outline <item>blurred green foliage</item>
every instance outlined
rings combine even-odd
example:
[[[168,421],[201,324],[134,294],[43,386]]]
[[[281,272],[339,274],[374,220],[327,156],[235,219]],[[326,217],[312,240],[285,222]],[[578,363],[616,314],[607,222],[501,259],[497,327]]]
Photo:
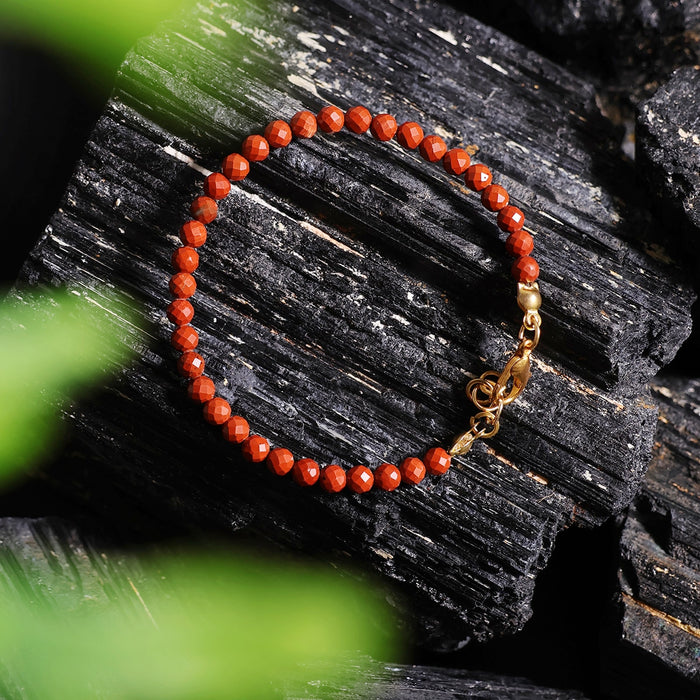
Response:
[[[132,568],[143,572],[136,585],[127,575],[100,575],[102,568],[113,569],[108,559],[90,568],[96,580],[88,584],[76,570],[69,590],[59,590],[45,581],[28,580],[10,548],[0,542],[0,693],[5,683],[23,689],[16,697],[59,700],[88,698],[222,700],[277,697],[286,680],[307,678],[346,687],[360,674],[367,655],[386,658],[391,652],[388,613],[373,592],[327,571],[307,569],[294,564],[274,565],[227,555],[182,555],[168,559],[135,558]],[[0,305],[0,480],[7,480],[48,451],[57,432],[57,415],[67,396],[124,363],[130,356],[123,335],[134,319],[123,299],[95,296],[100,305],[67,291],[48,296],[29,296]],[[94,589],[105,592],[96,600]]]
[[[355,586],[328,572],[288,565],[283,569],[237,558],[191,556],[172,560],[154,560],[146,567],[147,583],[134,586],[132,598],[139,604],[141,615],[123,605],[113,590],[110,605],[67,612],[59,606],[37,606],[0,592],[0,659],[4,667],[11,670],[15,684],[21,683],[28,697],[45,699],[132,698],[180,700],[224,700],[280,697],[280,689],[290,682],[298,689],[302,678],[346,686],[359,678],[357,651],[381,655],[388,651],[375,631],[386,624],[386,612]]]
[[[130,353],[119,333],[119,327],[131,322],[129,309],[120,303],[125,317],[117,324],[100,307],[72,293],[61,291],[49,296],[26,295],[22,303],[5,301],[0,304],[0,483],[21,472],[49,451],[58,433],[57,414],[66,396],[90,384],[100,375],[124,362]]]
[[[392,655],[392,641],[384,635],[390,627],[387,610],[370,591],[327,571],[248,560],[222,553],[217,556],[189,555],[149,560],[140,556],[134,566],[144,572],[137,585],[126,577],[117,591],[104,581],[106,603],[89,599],[77,577],[73,596],[49,591],[39,597],[31,582],[19,586],[19,578],[0,577],[0,690],[6,673],[23,698],[74,700],[98,698],[193,700],[276,698],[287,680],[307,678],[347,688],[360,673],[366,656],[385,657]],[[49,452],[59,431],[58,413],[67,399],[128,359],[129,353],[121,335],[134,318],[122,304],[102,304],[111,309],[120,307],[120,318],[112,318],[97,305],[68,292],[0,304],[0,482],[7,482]],[[173,15],[182,3],[172,0],[119,0],[88,2],[84,0],[0,0],[0,32],[29,39],[64,56],[107,85],[134,40],[151,32],[157,22]]]
[[[13,38],[29,39],[49,50],[62,54],[72,61],[74,65],[111,84],[114,72],[120,64],[126,52],[137,38],[149,34],[158,22],[171,16],[183,5],[183,0],[0,0],[0,30]]]

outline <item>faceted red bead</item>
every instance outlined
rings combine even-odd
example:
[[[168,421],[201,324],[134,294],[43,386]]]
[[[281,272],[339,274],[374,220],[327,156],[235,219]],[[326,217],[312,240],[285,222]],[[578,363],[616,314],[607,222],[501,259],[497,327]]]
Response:
[[[289,124],[282,120],[277,120],[268,124],[265,129],[264,135],[270,146],[274,148],[279,148],[286,147],[292,141],[292,130]]]
[[[214,383],[209,377],[201,376],[190,381],[188,388],[188,396],[193,400],[199,403],[206,403],[214,398],[216,393]]]
[[[511,255],[518,257],[527,256],[534,250],[534,240],[530,234],[521,229],[510,234],[505,243],[506,252]]]
[[[470,156],[464,149],[458,148],[453,148],[446,153],[443,159],[443,165],[446,171],[447,172],[454,175],[460,175],[466,171],[470,163]]]
[[[173,267],[178,271],[190,273],[194,272],[197,268],[199,263],[199,256],[197,252],[193,247],[188,246],[184,246],[176,249],[173,254],[171,260]]]
[[[215,200],[210,197],[205,196],[201,196],[194,199],[190,207],[190,212],[194,218],[204,224],[207,224],[215,220],[218,214],[218,206]]]
[[[312,486],[319,480],[320,470],[318,463],[311,459],[307,458],[303,458],[295,462],[292,469],[292,475],[297,484],[301,486]]]
[[[245,138],[241,147],[241,152],[244,158],[251,162],[259,162],[264,160],[268,157],[270,150],[267,140],[262,135],[254,134]]]
[[[330,493],[337,493],[345,488],[347,481],[346,473],[343,468],[336,464],[327,465],[321,472],[320,479],[320,484],[323,489]]]
[[[446,155],[447,147],[443,139],[438,136],[433,134],[425,137],[419,147],[419,152],[424,159],[430,162],[435,162],[442,159]]]
[[[373,137],[380,141],[389,141],[394,137],[398,130],[398,126],[395,118],[389,114],[378,114],[372,119],[370,128]]]
[[[242,443],[250,435],[250,429],[247,420],[241,416],[233,415],[222,427],[223,436],[227,441],[238,444]]]
[[[303,110],[296,113],[292,118],[290,122],[293,134],[298,138],[311,138],[316,134],[317,128],[317,121],[314,114],[307,110]]]
[[[203,408],[203,414],[206,421],[213,425],[223,425],[228,421],[231,415],[231,407],[228,401],[227,401],[221,397],[216,397],[206,402]]]
[[[358,134],[365,133],[370,127],[372,120],[371,112],[364,106],[358,105],[348,110],[345,114],[345,127],[352,132]]]
[[[418,147],[424,138],[424,134],[423,130],[419,124],[415,122],[409,121],[402,124],[398,128],[397,134],[396,138],[400,145],[408,149],[412,150]]]
[[[484,164],[473,164],[467,168],[465,175],[465,182],[468,188],[479,193],[492,182],[492,176],[491,172]]]
[[[509,198],[509,196],[505,188],[497,184],[491,184],[484,188],[481,194],[481,200],[484,207],[490,211],[498,211],[507,205]]]
[[[174,299],[167,308],[167,315],[169,320],[176,325],[181,326],[190,323],[194,316],[194,309],[191,303],[185,299]]]
[[[203,373],[205,365],[203,357],[196,352],[188,351],[181,355],[178,361],[178,370],[181,375],[191,378],[195,378],[199,376]]]
[[[357,465],[348,470],[347,477],[347,485],[350,490],[356,493],[365,493],[369,491],[374,484],[374,476],[371,470],[367,467],[363,465]]]
[[[171,277],[169,284],[170,291],[176,298],[189,298],[196,292],[196,283],[195,279],[191,274],[183,272],[178,272]]]
[[[271,450],[266,460],[267,468],[273,473],[281,476],[287,474],[292,468],[294,464],[294,458],[291,452],[285,448],[278,447]]]
[[[327,133],[334,133],[338,132],[343,128],[344,122],[344,113],[337,106],[328,105],[320,110],[317,116],[317,120],[318,128]]]
[[[451,461],[451,457],[442,447],[433,447],[427,451],[423,461],[429,474],[434,475],[441,475],[447,472],[450,467]]]
[[[534,258],[527,256],[517,258],[510,271],[517,282],[526,283],[536,281],[539,275],[539,266]]]
[[[413,485],[417,484],[423,480],[426,474],[426,468],[424,463],[419,459],[415,457],[408,457],[403,460],[400,466],[401,475],[403,481]]]
[[[200,221],[192,220],[184,224],[180,229],[180,237],[183,243],[192,247],[200,247],[206,242],[207,234],[206,228]]]
[[[196,348],[198,344],[198,333],[191,325],[184,325],[175,329],[171,336],[171,345],[177,350],[181,352],[185,352]]]
[[[204,188],[205,193],[210,197],[216,200],[220,200],[226,197],[229,193],[231,189],[230,180],[221,173],[215,172],[212,173],[205,179]]]
[[[375,483],[381,490],[392,491],[400,485],[401,481],[401,475],[400,471],[395,465],[387,463],[382,463],[374,470],[374,477]]]
[[[241,181],[249,174],[250,170],[249,162],[244,156],[239,153],[231,153],[222,161],[222,172],[230,181]]]
[[[525,217],[522,211],[513,205],[508,205],[501,209],[497,216],[497,225],[503,230],[509,233],[512,233],[522,228],[525,221]]]
[[[252,435],[244,439],[241,445],[242,456],[248,461],[256,463],[263,462],[268,456],[270,449],[268,441],[264,437],[257,435]]]

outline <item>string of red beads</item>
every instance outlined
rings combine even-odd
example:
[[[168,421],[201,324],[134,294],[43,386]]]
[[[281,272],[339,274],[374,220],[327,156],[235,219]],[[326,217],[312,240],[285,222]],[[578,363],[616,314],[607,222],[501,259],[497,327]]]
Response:
[[[249,175],[251,162],[265,161],[272,149],[285,148],[294,138],[305,139],[313,137],[319,129],[327,133],[337,133],[344,127],[356,134],[370,133],[379,141],[397,140],[400,145],[409,150],[419,149],[420,156],[429,162],[441,162],[447,173],[463,177],[468,188],[480,194],[483,207],[497,214],[496,222],[499,228],[509,234],[505,243],[507,253],[516,258],[511,268],[512,276],[520,283],[532,283],[539,277],[539,265],[530,255],[534,247],[533,237],[524,230],[525,217],[521,210],[509,203],[509,195],[503,186],[493,183],[492,173],[485,165],[471,162],[470,154],[462,148],[448,149],[444,140],[436,134],[425,135],[420,125],[409,121],[399,125],[391,114],[378,114],[373,116],[365,106],[356,106],[345,112],[329,104],[315,115],[306,109],[296,113],[289,122],[276,120],[267,125],[263,135],[253,134],[244,139],[240,152],[231,153],[223,160],[221,170],[206,177],[203,188],[204,194],[195,198],[189,209],[193,218],[180,228],[181,245],[172,255],[172,265],[175,271],[168,284],[174,299],[167,308],[167,317],[176,326],[171,339],[172,346],[181,353],[177,365],[179,373],[188,379],[188,396],[202,405],[205,421],[221,428],[224,439],[240,446],[243,457],[253,463],[265,462],[271,472],[280,476],[288,474],[301,486],[311,486],[317,483],[328,493],[337,493],[346,488],[356,493],[365,493],[376,487],[387,492],[396,489],[401,483],[415,485],[421,482],[427,474],[442,475],[450,469],[451,457],[441,446],[429,448],[422,459],[414,456],[407,457],[398,465],[383,462],[373,471],[364,465],[356,465],[346,470],[338,464],[330,464],[322,468],[312,458],[295,459],[291,451],[283,447],[270,448],[267,438],[251,433],[249,424],[243,416],[233,415],[229,401],[217,396],[214,382],[204,374],[205,359],[195,351],[199,341],[198,333],[190,324],[194,316],[194,309],[190,301],[197,287],[193,274],[199,266],[198,249],[205,244],[207,237],[206,225],[218,216],[218,202],[230,194],[231,182],[239,182]]]

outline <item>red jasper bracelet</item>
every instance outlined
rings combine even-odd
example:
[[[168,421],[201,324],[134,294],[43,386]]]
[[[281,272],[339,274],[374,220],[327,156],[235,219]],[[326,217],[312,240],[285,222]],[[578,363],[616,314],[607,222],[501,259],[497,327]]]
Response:
[[[221,171],[206,176],[203,195],[195,198],[190,208],[193,219],[181,226],[180,235],[183,245],[173,252],[172,264],[176,271],[168,283],[174,299],[168,307],[167,316],[176,326],[171,339],[172,346],[181,353],[178,362],[179,373],[188,378],[188,395],[202,405],[205,421],[220,427],[225,440],[240,445],[244,459],[257,463],[265,461],[270,470],[279,476],[291,472],[295,481],[303,487],[318,483],[328,492],[336,493],[347,487],[355,493],[366,493],[374,486],[390,492],[403,483],[418,485],[427,474],[442,475],[449,469],[452,456],[466,453],[477,439],[490,437],[498,431],[502,409],[522,392],[529,377],[530,355],[539,342],[541,321],[538,310],[541,302],[538,285],[539,266],[531,255],[534,245],[532,236],[523,229],[525,218],[522,211],[509,203],[509,196],[504,187],[493,183],[491,170],[481,164],[470,164],[470,155],[462,148],[448,149],[443,139],[436,135],[426,135],[415,121],[400,124],[389,114],[372,115],[366,107],[356,106],[345,112],[334,106],[326,106],[316,115],[304,110],[294,115],[289,123],[278,119],[267,125],[263,135],[250,135],[243,142],[240,152],[231,153],[223,161]],[[484,208],[497,213],[496,221],[499,228],[509,234],[505,242],[506,251],[516,258],[510,271],[518,284],[517,302],[524,313],[518,346],[502,372],[489,371],[467,384],[467,394],[479,411],[470,420],[470,429],[458,437],[448,451],[439,446],[431,447],[422,458],[408,456],[398,466],[384,462],[372,470],[361,464],[346,470],[336,463],[321,468],[317,462],[308,458],[297,459],[284,447],[270,448],[268,439],[251,433],[247,419],[232,413],[230,403],[217,395],[214,382],[203,374],[206,360],[196,352],[199,334],[191,324],[195,310],[190,301],[196,290],[195,271],[199,264],[198,250],[207,240],[206,226],[218,216],[218,202],[228,196],[232,182],[239,182],[248,176],[251,162],[266,160],[272,148],[288,147],[293,137],[304,139],[313,137],[318,129],[327,133],[339,132],[343,127],[356,134],[370,133],[379,141],[395,140],[409,151],[418,148],[421,156],[430,163],[441,162],[447,173],[463,177],[468,188],[479,193]]]

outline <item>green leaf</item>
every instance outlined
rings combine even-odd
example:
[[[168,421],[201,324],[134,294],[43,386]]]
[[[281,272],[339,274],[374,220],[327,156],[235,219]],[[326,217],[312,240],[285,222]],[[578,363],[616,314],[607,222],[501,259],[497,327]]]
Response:
[[[277,697],[286,681],[304,679],[347,685],[358,679],[357,663],[367,654],[382,658],[392,652],[387,638],[380,631],[392,627],[385,607],[371,591],[327,571],[304,568],[294,564],[273,567],[254,560],[209,555],[157,560],[146,566],[146,574],[136,586],[128,576],[123,591],[110,591],[110,603],[102,607],[62,605],[60,598],[45,606],[0,586],[0,658],[5,669],[38,699],[139,698],[154,700],[258,698]]]
[[[128,348],[123,340],[124,328],[132,322],[129,308],[114,295],[100,300],[101,305],[64,291],[51,296],[27,296],[20,300],[4,301],[0,307],[0,483],[29,466],[49,451],[59,432],[58,413],[68,394],[72,394],[123,363],[128,355]],[[106,308],[118,309],[120,316],[116,317],[106,312]]]
[[[21,34],[73,59],[76,64],[87,62],[89,67],[102,73],[109,82],[129,47],[140,37],[151,33],[157,22],[173,15],[184,3],[180,0],[117,0],[90,2],[83,0],[1,0],[0,5],[0,25],[16,39]]]

